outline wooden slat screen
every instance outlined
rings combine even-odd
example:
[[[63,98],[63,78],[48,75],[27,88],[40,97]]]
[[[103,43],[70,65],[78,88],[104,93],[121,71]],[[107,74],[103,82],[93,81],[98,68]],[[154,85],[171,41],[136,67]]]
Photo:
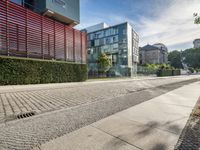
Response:
[[[5,1],[1,0],[0,3],[0,55],[4,55],[22,57],[36,58],[43,59],[51,59],[69,61],[81,63],[86,63],[86,34],[72,28],[68,26],[36,13],[21,6],[6,0]]]

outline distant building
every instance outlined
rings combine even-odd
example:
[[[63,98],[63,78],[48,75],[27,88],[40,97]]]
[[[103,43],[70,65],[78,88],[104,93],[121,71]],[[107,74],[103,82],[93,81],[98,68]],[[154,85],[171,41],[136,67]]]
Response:
[[[194,47],[195,48],[200,48],[200,39],[196,39],[193,41]]]
[[[168,61],[168,50],[166,46],[164,44],[160,43],[155,43],[157,44],[151,45],[147,44],[146,46],[140,48],[139,55],[140,53],[140,64],[156,64],[167,63]]]
[[[109,25],[103,22],[104,23],[100,23],[86,28],[87,29],[82,29],[84,30],[88,33],[90,33],[100,30],[104,29],[109,27]]]
[[[98,72],[97,61],[98,58],[101,53],[106,53],[110,58],[112,62],[112,71],[114,72],[115,76],[131,76],[137,73],[137,64],[139,61],[139,49],[138,45],[139,41],[139,37],[137,33],[133,30],[133,28],[128,22],[120,24],[113,26],[108,26],[107,24],[103,23],[83,29],[87,32],[88,38],[87,37],[88,43],[88,64],[89,72]]]

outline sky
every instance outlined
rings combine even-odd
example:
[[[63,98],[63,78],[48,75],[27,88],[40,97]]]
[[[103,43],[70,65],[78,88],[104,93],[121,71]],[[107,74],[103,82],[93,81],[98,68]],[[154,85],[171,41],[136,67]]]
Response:
[[[138,34],[140,38],[140,42],[139,46],[143,46],[147,44],[164,43],[168,47],[169,51],[174,50],[184,50],[193,47],[193,40],[200,37],[200,25],[194,24],[194,20],[193,13],[198,12],[200,13],[200,0],[80,0],[81,16],[81,20],[80,24],[75,28],[82,29],[89,26],[104,22],[112,26],[123,22],[127,22],[131,23],[134,29]]]

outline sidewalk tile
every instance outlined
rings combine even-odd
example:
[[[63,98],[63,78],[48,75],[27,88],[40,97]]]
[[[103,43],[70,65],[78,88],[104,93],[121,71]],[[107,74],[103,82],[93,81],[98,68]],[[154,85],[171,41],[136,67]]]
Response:
[[[69,134],[56,139],[53,142],[51,141],[40,147],[41,150],[67,150],[65,149],[70,150],[139,150],[139,149],[120,140],[112,136],[94,128],[90,126],[87,126]]]
[[[156,122],[151,124],[151,126],[142,125],[132,121],[121,118],[116,116],[112,116],[91,125],[103,131],[130,143],[142,149],[149,150],[169,150],[173,149],[175,144],[178,139],[178,135],[168,132],[162,130],[156,129],[157,124]]]

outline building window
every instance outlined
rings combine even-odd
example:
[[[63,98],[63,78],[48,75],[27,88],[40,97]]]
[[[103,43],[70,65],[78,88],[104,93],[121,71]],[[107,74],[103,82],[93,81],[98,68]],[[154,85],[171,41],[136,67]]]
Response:
[[[106,45],[102,46],[102,47],[104,51],[104,52],[108,52],[109,50],[109,46],[107,45]]]
[[[100,39],[100,45],[104,45],[104,39]]]
[[[103,37],[103,33],[102,32],[98,32],[96,33],[95,34],[95,38],[97,39]]]
[[[123,35],[126,35],[127,34],[127,30],[125,29],[123,29]]]
[[[113,35],[115,34],[115,32],[113,28],[110,29],[110,34]]]
[[[66,4],[64,0],[53,0],[53,4],[54,3],[64,8],[65,8]]]
[[[17,4],[22,5],[22,0],[11,0],[11,2],[13,2]]]
[[[101,48],[101,53],[104,53],[105,51],[103,45]]]
[[[114,36],[113,39],[114,44],[116,42],[118,42],[118,36]]]
[[[115,54],[116,55],[112,55],[112,64],[114,67],[117,63],[117,55]]]
[[[126,43],[128,41],[126,39],[122,39],[122,43]]]
[[[128,65],[128,63],[127,56],[125,56],[121,59],[122,61],[122,65]]]
[[[94,48],[93,54],[98,54],[98,48]]]
[[[119,45],[120,49],[127,49],[127,44],[126,43],[124,44],[120,44],[120,47]]]
[[[94,40],[91,40],[91,47],[95,46],[94,45]]]
[[[116,49],[114,50],[118,49],[119,46],[118,43],[114,43],[116,44],[113,44],[113,49]]]
[[[99,39],[95,40],[95,41],[94,45],[97,46],[101,45],[100,44]]]
[[[90,34],[89,38],[87,39],[93,40],[94,38],[94,34]]]
[[[110,44],[114,43],[113,42],[113,37],[108,38],[110,39]]]
[[[110,42],[110,38],[106,38],[106,44],[110,44],[111,40]]]
[[[94,34],[94,38],[97,39],[98,37],[98,35],[96,34]]]
[[[113,28],[114,32],[114,34],[118,34],[118,28]]]
[[[107,29],[105,32],[105,36],[110,36],[110,29]]]

